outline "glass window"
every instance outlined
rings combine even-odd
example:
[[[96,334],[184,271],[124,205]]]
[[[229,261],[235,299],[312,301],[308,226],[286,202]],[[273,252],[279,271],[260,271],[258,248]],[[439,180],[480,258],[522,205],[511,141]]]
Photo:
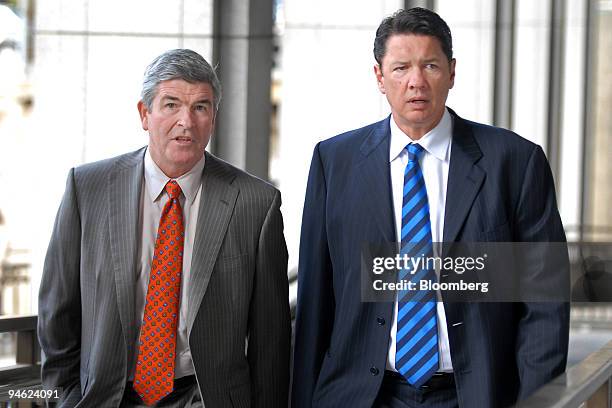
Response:
[[[596,3],[593,26],[596,30],[591,46],[592,64],[591,100],[586,103],[590,103],[590,131],[587,135],[585,162],[584,230],[584,241],[612,242],[612,174],[612,115],[610,115],[610,106],[612,106],[612,68],[609,62],[612,57],[612,1],[606,0],[601,0]]]
[[[163,50],[187,46],[197,51],[210,61],[212,54],[212,0],[169,0],[164,2],[103,0],[76,2],[69,0],[47,0],[32,2],[15,2],[35,5],[32,11],[0,5],[0,91],[0,187],[11,194],[0,194],[0,254],[2,283],[0,294],[0,314],[36,314],[38,289],[50,235],[69,169],[80,164],[114,156],[147,145],[148,137],[141,127],[136,106],[139,99],[142,76],[146,65]],[[33,52],[27,63],[24,56],[28,47]],[[33,16],[34,26],[28,27],[27,15]],[[26,32],[31,33],[30,43],[23,41]]]
[[[277,16],[277,29],[279,34],[280,62],[273,76],[278,112],[278,147],[273,150],[270,167],[270,176],[277,184],[282,192],[285,233],[290,258],[289,269],[296,267],[303,202],[311,156],[316,143],[345,131],[361,127],[383,118],[390,113],[386,100],[378,91],[373,69],[375,61],[372,52],[376,29],[382,19],[399,9],[403,3],[399,1],[351,1],[347,0],[306,2],[299,0],[284,0],[278,12],[283,16]]]

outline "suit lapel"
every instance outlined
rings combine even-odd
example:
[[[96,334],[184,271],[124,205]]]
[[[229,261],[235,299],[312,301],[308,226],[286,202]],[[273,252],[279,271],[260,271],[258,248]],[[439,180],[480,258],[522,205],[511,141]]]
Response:
[[[363,183],[363,190],[365,194],[361,197],[369,211],[369,215],[376,218],[376,224],[380,230],[383,242],[395,242],[396,238],[393,208],[389,160],[390,134],[389,117],[377,124],[371,134],[367,136],[360,148],[363,159],[358,164],[359,177],[354,181]]]
[[[236,203],[239,190],[231,184],[235,175],[227,170],[227,166],[211,155],[206,152],[206,164],[203,172],[201,197],[192,258],[189,291],[189,307],[187,320],[188,334],[190,334],[196,316],[210,280],[217,257]]]
[[[134,340],[136,335],[134,331],[134,298],[136,259],[138,251],[137,242],[141,239],[138,235],[138,224],[140,213],[140,199],[142,187],[145,148],[125,156],[117,162],[114,170],[109,175],[109,188],[110,220],[109,231],[112,263],[114,268],[118,307],[128,354],[128,356],[133,355]]]
[[[456,240],[461,229],[485,178],[486,174],[476,163],[482,156],[482,152],[477,144],[467,123],[454,112],[450,110],[453,117],[453,135],[448,178],[444,225],[444,242],[448,243]]]
[[[451,247],[451,243],[456,241],[477,195],[481,188],[486,176],[485,172],[477,163],[482,156],[482,152],[475,140],[470,125],[453,111],[449,109],[453,119],[453,134],[447,188],[443,239],[444,243],[443,256],[447,256]],[[453,350],[452,357],[453,366],[458,375],[471,371],[471,361],[467,353],[464,340],[466,336],[466,321],[471,314],[466,312],[466,307],[471,306],[463,302],[453,303],[445,301],[444,305],[450,345]]]

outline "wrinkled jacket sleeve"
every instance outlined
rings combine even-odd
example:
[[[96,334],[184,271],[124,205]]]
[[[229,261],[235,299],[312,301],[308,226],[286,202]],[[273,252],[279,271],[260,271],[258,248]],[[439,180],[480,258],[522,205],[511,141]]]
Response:
[[[62,388],[61,399],[59,405],[63,407],[71,407],[77,404],[81,397],[80,376],[81,328],[80,254],[81,227],[74,175],[74,168],[69,174],[64,195],[56,219],[45,261],[39,294],[38,333],[40,344],[44,353],[42,368],[42,381],[44,389],[55,387]]]
[[[309,174],[303,213],[300,246],[298,274],[298,300],[296,316],[294,360],[292,387],[292,408],[312,407],[313,395],[326,350],[329,346],[335,308],[333,288],[333,273],[326,231],[326,205],[327,189],[323,164],[319,144],[315,147]]]

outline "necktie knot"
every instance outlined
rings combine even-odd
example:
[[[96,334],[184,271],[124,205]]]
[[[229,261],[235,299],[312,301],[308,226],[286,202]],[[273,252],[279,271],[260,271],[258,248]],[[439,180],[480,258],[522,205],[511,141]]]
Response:
[[[408,149],[409,161],[418,161],[421,157],[425,150],[422,146],[418,144],[411,143],[406,146],[407,151]]]
[[[175,180],[171,180],[165,185],[165,189],[167,193],[170,197],[172,199],[177,199],[179,198],[181,193],[181,189],[177,182]]]

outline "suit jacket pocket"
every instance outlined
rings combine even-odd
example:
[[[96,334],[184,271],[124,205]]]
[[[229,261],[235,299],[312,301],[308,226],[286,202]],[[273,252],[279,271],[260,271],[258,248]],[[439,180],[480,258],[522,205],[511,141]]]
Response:
[[[236,269],[240,269],[247,260],[248,254],[240,254],[234,255],[226,256],[219,258],[215,266],[217,270],[227,270],[231,271]]]
[[[230,296],[233,304],[238,310],[248,308],[249,295],[252,288],[252,275],[248,263],[248,253],[239,255],[224,257],[219,259],[216,265],[216,273],[223,283],[223,293]]]
[[[250,383],[246,383],[241,385],[234,387],[230,390],[230,397],[232,404],[234,408],[251,408]]]
[[[507,222],[503,224],[488,231],[481,232],[478,237],[478,242],[512,242],[512,236],[509,225]]]

